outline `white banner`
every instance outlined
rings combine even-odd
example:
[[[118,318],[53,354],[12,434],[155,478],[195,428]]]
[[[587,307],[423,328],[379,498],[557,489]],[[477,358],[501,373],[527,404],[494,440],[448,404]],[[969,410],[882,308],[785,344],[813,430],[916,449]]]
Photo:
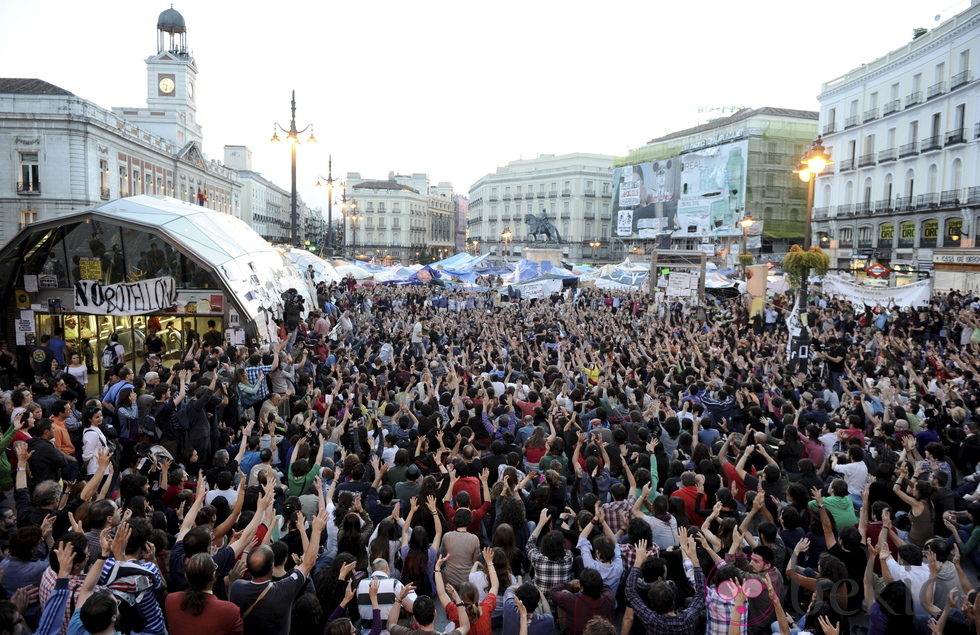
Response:
[[[847,281],[833,275],[826,275],[823,282],[823,290],[827,295],[841,297],[859,307],[880,305],[886,307],[893,305],[899,307],[919,307],[928,305],[931,294],[931,280],[926,280],[898,287],[874,287],[864,286]]]
[[[556,293],[561,291],[563,287],[562,280],[558,279],[548,279],[517,285],[513,287],[520,292],[522,299],[532,299],[550,297],[552,293]]]
[[[100,315],[139,315],[169,309],[175,305],[177,298],[175,279],[171,277],[162,277],[131,283],[124,283],[105,285],[99,281],[81,280],[75,283],[74,294],[74,309],[79,312]]]

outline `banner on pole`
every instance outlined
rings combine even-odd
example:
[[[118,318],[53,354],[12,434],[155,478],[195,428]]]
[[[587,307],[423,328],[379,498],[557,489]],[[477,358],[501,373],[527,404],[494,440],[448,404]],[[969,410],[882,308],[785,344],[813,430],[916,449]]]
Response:
[[[74,292],[75,311],[99,315],[137,315],[170,309],[175,305],[177,298],[176,285],[173,277],[161,277],[132,283],[124,283],[105,285],[99,281],[89,280],[81,280],[75,283]]]

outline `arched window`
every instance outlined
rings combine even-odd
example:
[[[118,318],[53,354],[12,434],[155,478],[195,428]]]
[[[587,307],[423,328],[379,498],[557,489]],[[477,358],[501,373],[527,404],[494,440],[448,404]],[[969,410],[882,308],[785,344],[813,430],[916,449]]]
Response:
[[[853,229],[850,227],[845,227],[840,229],[840,248],[849,248],[853,246]]]
[[[939,222],[935,219],[929,219],[922,221],[922,232],[920,242],[920,247],[937,247],[939,228]]]
[[[945,221],[945,229],[943,239],[943,247],[956,247],[960,246],[962,239],[962,231],[963,221],[961,217],[951,217]]]
[[[951,167],[950,182],[950,189],[956,191],[957,191],[957,196],[959,196],[958,190],[962,187],[961,181],[962,177],[962,161],[957,157],[953,162]]]
[[[914,247],[916,231],[916,225],[914,221],[907,221],[900,224],[898,247]]]
[[[915,190],[914,184],[915,180],[915,172],[912,168],[906,171],[905,180],[905,185],[904,192],[905,204],[908,205],[911,201],[910,199],[914,196]]]
[[[938,169],[937,165],[934,163],[929,166],[927,177],[927,184],[926,193],[932,194],[937,191],[937,187]]]
[[[895,227],[893,223],[881,223],[878,228],[878,246],[884,248],[891,248],[894,243]]]
[[[872,226],[868,225],[859,227],[857,233],[857,248],[871,248],[873,245],[873,230]]]

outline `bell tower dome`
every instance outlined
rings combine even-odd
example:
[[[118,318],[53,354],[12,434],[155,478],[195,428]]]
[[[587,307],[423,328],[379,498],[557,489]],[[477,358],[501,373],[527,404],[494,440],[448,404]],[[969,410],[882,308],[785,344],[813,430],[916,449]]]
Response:
[[[147,71],[147,106],[137,108],[114,108],[113,111],[145,130],[171,140],[180,148],[191,142],[202,143],[202,130],[196,119],[196,86],[197,68],[194,59],[187,46],[187,31],[184,17],[172,7],[160,13],[157,22],[157,52],[146,59]]]
[[[168,52],[178,56],[187,56],[186,35],[186,26],[183,16],[171,6],[159,15],[157,24],[158,46],[158,53]]]

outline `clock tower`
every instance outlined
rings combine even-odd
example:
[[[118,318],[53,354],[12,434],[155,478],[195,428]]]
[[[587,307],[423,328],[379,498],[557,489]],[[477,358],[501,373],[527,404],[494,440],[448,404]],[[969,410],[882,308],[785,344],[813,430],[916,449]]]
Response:
[[[157,53],[147,58],[147,107],[135,109],[129,108],[113,108],[114,112],[143,129],[172,141],[180,148],[193,141],[200,144],[202,140],[202,130],[196,119],[196,90],[197,66],[187,47],[187,32],[184,17],[171,6],[159,15],[157,25]]]

